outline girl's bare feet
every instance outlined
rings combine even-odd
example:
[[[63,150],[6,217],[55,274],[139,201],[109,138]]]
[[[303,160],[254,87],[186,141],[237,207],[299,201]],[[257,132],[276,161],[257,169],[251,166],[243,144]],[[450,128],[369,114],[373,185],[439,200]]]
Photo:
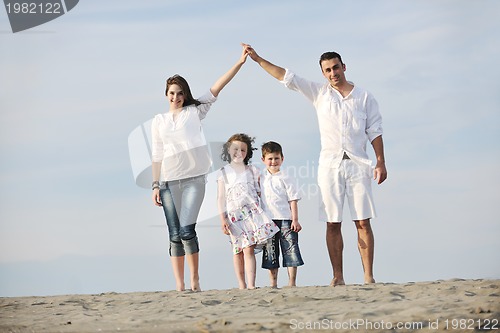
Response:
[[[365,279],[364,285],[365,284],[372,284],[376,283],[375,279],[373,278],[368,278],[370,279]]]

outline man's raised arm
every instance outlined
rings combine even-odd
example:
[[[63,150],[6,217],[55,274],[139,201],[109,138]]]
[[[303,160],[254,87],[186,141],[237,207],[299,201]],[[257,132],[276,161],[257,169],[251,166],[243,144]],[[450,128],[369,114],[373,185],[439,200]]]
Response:
[[[246,49],[247,53],[251,58],[253,60],[259,64],[262,68],[272,76],[278,80],[281,81],[283,80],[286,70],[283,68],[273,64],[258,55],[257,53],[250,45],[246,44],[242,44]]]

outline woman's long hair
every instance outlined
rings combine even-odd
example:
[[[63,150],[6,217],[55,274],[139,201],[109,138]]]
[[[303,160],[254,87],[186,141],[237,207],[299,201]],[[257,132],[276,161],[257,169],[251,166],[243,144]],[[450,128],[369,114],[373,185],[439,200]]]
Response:
[[[186,106],[191,105],[193,104],[197,106],[201,104],[201,102],[200,102],[193,97],[189,86],[186,80],[181,76],[177,74],[175,74],[175,75],[167,79],[166,83],[166,87],[165,94],[168,98],[168,91],[171,85],[175,84],[181,87],[185,99],[184,102],[183,107]]]

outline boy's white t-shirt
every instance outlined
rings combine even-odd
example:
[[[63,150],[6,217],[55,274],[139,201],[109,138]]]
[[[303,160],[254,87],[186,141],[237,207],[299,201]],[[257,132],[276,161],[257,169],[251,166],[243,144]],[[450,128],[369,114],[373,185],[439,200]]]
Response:
[[[300,200],[301,198],[298,185],[294,177],[290,176],[286,172],[282,170],[277,173],[273,174],[266,169],[262,172],[261,183],[261,188],[262,192],[261,195],[262,205],[266,213],[273,219],[286,219],[288,220],[293,219],[289,202],[295,200]]]

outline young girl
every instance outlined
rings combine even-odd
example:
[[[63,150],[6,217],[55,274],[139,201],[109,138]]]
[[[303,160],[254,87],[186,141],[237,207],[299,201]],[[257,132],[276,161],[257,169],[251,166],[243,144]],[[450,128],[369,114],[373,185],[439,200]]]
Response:
[[[268,239],[280,230],[274,223],[263,211],[260,204],[259,170],[254,166],[248,164],[253,154],[252,144],[254,139],[245,134],[234,134],[223,146],[222,159],[230,163],[220,170],[217,178],[218,186],[218,205],[222,226],[222,230],[226,235],[230,235],[231,242],[234,255],[233,262],[240,289],[255,289],[256,268],[255,251],[259,252]],[[245,272],[248,283],[245,282]]]

